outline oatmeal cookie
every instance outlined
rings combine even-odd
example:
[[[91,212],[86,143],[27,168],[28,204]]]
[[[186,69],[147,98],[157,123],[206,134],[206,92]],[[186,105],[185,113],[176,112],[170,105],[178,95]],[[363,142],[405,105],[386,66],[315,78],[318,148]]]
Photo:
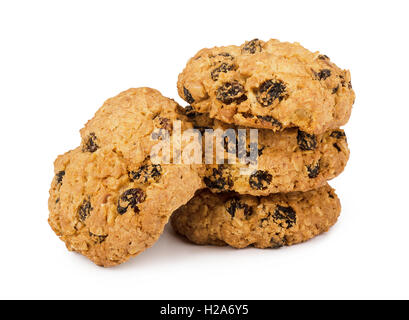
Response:
[[[69,250],[79,252],[100,266],[112,266],[122,263],[153,245],[160,235],[172,212],[192,198],[195,192],[203,186],[197,167],[193,165],[172,163],[174,159],[170,158],[170,164],[153,163],[150,156],[152,149],[159,143],[153,137],[157,129],[166,129],[172,136],[171,128],[172,120],[181,119],[181,115],[176,112],[177,104],[171,100],[164,97],[156,90],[145,88],[127,90],[113,98],[108,100],[81,132],[83,139],[80,147],[57,158],[55,162],[55,176],[52,182],[49,201],[49,224]],[[186,122],[183,126],[192,126]]]
[[[172,215],[171,223],[175,231],[195,243],[201,245],[227,245],[237,248],[252,246],[259,248],[276,248],[301,243],[329,230],[337,221],[341,208],[340,202],[331,186],[327,185],[305,193],[300,192],[284,194],[276,194],[265,197],[257,197],[232,193],[214,194],[207,190],[199,191],[197,195],[185,205],[180,208]]]
[[[201,50],[189,60],[184,71],[178,76],[178,94],[198,112],[207,113],[212,117],[227,123],[280,131],[286,128],[297,127],[310,134],[321,134],[331,129],[335,129],[347,123],[356,96],[352,89],[350,71],[339,69],[326,55],[311,52],[297,43],[281,42],[275,39],[264,42],[256,39],[239,46],[227,46]]]

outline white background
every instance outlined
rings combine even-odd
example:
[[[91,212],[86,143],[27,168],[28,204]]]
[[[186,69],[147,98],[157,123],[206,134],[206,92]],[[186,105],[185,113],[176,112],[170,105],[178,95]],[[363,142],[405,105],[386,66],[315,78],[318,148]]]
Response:
[[[409,298],[409,258],[408,153],[409,147],[408,6],[407,1],[208,1],[2,1],[0,5],[0,92],[1,132],[0,182],[1,186],[0,253],[0,298],[47,298],[202,299],[367,298]],[[176,81],[187,60],[201,48],[219,45],[239,44],[256,37],[264,40],[275,38],[285,41],[297,41],[312,51],[320,51],[341,67],[350,69],[357,97],[351,120],[346,127],[352,157],[345,172],[331,183],[341,198],[343,209],[339,223],[327,234],[304,244],[277,250],[236,249],[194,246],[177,237],[169,227],[156,245],[124,265],[109,269],[98,268],[80,255],[68,252],[48,226],[47,191],[53,176],[53,162],[57,155],[77,146],[80,140],[78,131],[106,99],[130,87],[151,86],[182,103],[177,96]]]

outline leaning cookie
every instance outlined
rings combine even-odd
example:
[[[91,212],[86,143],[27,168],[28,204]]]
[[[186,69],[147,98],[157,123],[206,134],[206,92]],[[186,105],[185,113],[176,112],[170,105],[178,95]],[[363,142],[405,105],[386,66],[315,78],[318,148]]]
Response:
[[[244,248],[248,246],[253,246],[259,248],[274,248],[301,243],[329,230],[336,222],[339,216],[341,208],[340,202],[331,186],[327,185],[318,189],[304,193],[277,194],[266,197],[257,197],[232,193],[214,194],[206,190],[201,191],[187,204],[178,209],[172,216],[171,221],[174,230],[196,244],[205,245],[227,245],[237,248]]]
[[[203,177],[205,185],[213,192],[234,191],[241,194],[248,194],[258,196],[264,196],[275,193],[300,191],[304,192],[323,186],[328,181],[339,175],[344,169],[349,158],[349,151],[345,133],[342,129],[331,130],[319,135],[309,134],[297,129],[288,129],[276,133],[266,129],[259,129],[257,141],[251,143],[249,131],[247,130],[247,140],[245,146],[246,150],[240,150],[240,145],[229,143],[229,139],[213,139],[213,145],[221,144],[223,148],[223,164],[216,164],[216,154],[213,158],[213,163],[206,166]],[[205,133],[207,129],[220,130],[224,133],[233,128],[236,133],[240,127],[225,124],[219,121],[210,119],[207,115],[194,112],[189,108],[179,109],[179,112],[186,114],[195,127]],[[247,158],[248,164],[241,164],[237,158],[235,164],[227,163],[231,154],[248,156],[253,147],[256,158]]]
[[[171,119],[180,119],[175,111],[178,104],[163,97],[155,90],[145,88],[129,90],[107,101],[83,130],[84,138],[80,147],[57,158],[55,162],[55,176],[52,182],[49,201],[49,224],[69,250],[79,252],[100,266],[113,266],[124,262],[153,245],[160,235],[172,212],[191,199],[196,191],[202,187],[202,181],[194,165],[152,163],[150,152],[158,142],[151,138],[156,129],[163,129],[171,125]]]
[[[184,99],[198,112],[207,113],[212,117],[228,123],[278,131],[291,127],[297,127],[308,133],[319,134],[346,124],[350,116],[355,97],[351,84],[350,71],[339,69],[327,56],[311,52],[297,43],[290,43],[271,40],[264,42],[256,39],[239,46],[227,46],[201,50],[189,60],[183,72],[178,76],[178,94]]]

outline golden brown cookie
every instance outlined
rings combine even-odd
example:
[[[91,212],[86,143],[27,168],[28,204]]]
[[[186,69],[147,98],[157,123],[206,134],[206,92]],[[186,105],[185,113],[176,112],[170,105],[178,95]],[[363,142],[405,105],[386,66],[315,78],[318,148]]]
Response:
[[[183,72],[178,76],[178,94],[189,103],[196,111],[209,114],[211,118],[215,118],[227,123],[280,131],[286,128],[297,127],[308,133],[319,134],[346,124],[350,116],[355,95],[352,89],[350,73],[337,67],[328,57],[317,52],[313,53],[296,43],[281,42],[277,40],[261,41],[256,39],[239,46],[227,46],[201,50],[189,60]]]
[[[256,197],[248,195],[239,195],[235,193],[214,194],[207,190],[199,191],[195,197],[185,205],[180,208],[172,215],[171,222],[174,230],[196,244],[205,245],[227,245],[237,248],[244,248],[248,246],[253,246],[259,248],[275,248],[303,242],[329,230],[336,222],[341,210],[340,202],[331,186],[327,185],[317,189],[303,193],[276,194],[265,197]]]
[[[305,192],[325,185],[327,181],[333,179],[343,171],[349,158],[349,151],[346,137],[344,131],[340,129],[327,131],[323,134],[316,135],[307,133],[297,129],[287,129],[283,131],[274,133],[273,131],[265,129],[259,129],[256,144],[249,139],[250,135],[248,129],[246,133],[247,139],[244,150],[237,144],[238,138],[231,144],[225,135],[224,140],[213,138],[213,145],[220,144],[224,150],[223,157],[224,164],[216,164],[216,155],[214,155],[212,164],[205,165],[204,181],[207,187],[213,192],[235,191],[241,194],[248,194],[258,196],[264,196],[274,193],[301,191]],[[185,109],[179,109],[179,112],[186,114],[190,121],[203,133],[208,129],[220,129],[224,132],[232,127],[237,136],[238,129],[243,128],[225,124],[217,120],[210,119],[207,115],[194,112],[189,108]],[[251,152],[251,146],[256,152],[256,159],[250,159],[249,164],[242,164],[237,160],[235,164],[229,164],[228,159],[231,153],[237,155]],[[247,174],[243,174],[243,169],[251,169]],[[250,167],[256,164],[255,169]],[[216,146],[212,150],[216,152]]]
[[[176,112],[177,104],[171,100],[163,97],[158,91],[146,88],[140,88],[126,91],[107,101],[82,131],[83,141],[80,147],[61,156],[55,162],[55,174],[50,191],[49,206],[50,213],[49,223],[57,235],[65,242],[68,249],[83,254],[97,264],[103,266],[113,266],[121,263],[149,248],[159,237],[172,212],[192,198],[196,190],[202,188],[202,181],[196,166],[181,164],[167,164],[153,164],[149,154],[158,141],[152,137],[158,128],[169,129],[173,120],[182,118]],[[182,125],[189,128],[189,122]]]

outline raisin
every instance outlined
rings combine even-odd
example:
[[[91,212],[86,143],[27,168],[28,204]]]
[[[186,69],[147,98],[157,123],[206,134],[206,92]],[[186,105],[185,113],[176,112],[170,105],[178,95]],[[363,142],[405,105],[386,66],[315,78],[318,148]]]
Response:
[[[95,134],[96,133],[90,133],[83,147],[82,151],[84,152],[88,152],[93,153],[98,150],[99,147],[97,143],[96,144],[97,138]]]
[[[346,137],[345,133],[341,131],[336,130],[334,131],[329,135],[334,138],[339,139]]]
[[[337,143],[335,143],[333,144],[334,148],[336,148],[338,152],[341,152],[341,149]]]
[[[92,237],[96,243],[100,243],[99,244],[105,241],[105,239],[109,236],[107,235],[100,235],[94,234],[91,232],[89,232],[90,237]]]
[[[298,131],[297,138],[297,142],[301,150],[306,151],[312,150],[316,149],[317,145],[317,143],[316,136],[313,134],[309,134],[303,131],[299,130]]]
[[[161,117],[158,117],[159,127],[162,129],[169,131],[169,132],[172,131],[173,127],[171,122],[170,119]]]
[[[127,212],[127,210],[130,206],[134,211],[135,213],[139,213],[139,209],[136,205],[145,201],[146,197],[145,192],[142,190],[138,188],[133,188],[135,189],[130,189],[126,191],[122,194],[118,200],[117,211],[118,213],[122,215]]]
[[[204,178],[204,182],[208,188],[213,189],[221,190],[226,189],[233,187],[234,184],[230,176],[223,176],[224,172],[223,171],[223,167],[218,168],[220,169],[213,168],[212,173],[212,175]]]
[[[226,211],[234,218],[236,211],[242,209],[244,210],[244,214],[246,217],[252,214],[252,208],[247,205],[248,204],[242,203],[238,198],[234,198],[230,200],[229,200],[227,204],[228,204]]]
[[[319,175],[320,171],[320,163],[318,160],[318,163],[314,165],[307,165],[308,177],[312,179],[317,177]]]
[[[185,100],[190,104],[194,103],[195,101],[192,96],[188,89],[187,90],[184,86],[183,88],[184,96],[185,96]]]
[[[326,55],[320,55],[317,57],[321,60],[329,60],[329,57]]]
[[[249,183],[252,189],[259,190],[265,190],[271,182],[272,180],[272,175],[265,171],[258,170],[250,176],[249,181]]]
[[[346,83],[345,78],[343,75],[339,75],[340,80],[341,79],[340,83],[341,82],[342,87],[346,87]]]
[[[253,40],[246,42],[243,48],[242,49],[242,53],[256,54],[254,53],[259,52],[263,51],[262,50],[262,48],[261,41],[258,39],[253,39]]]
[[[56,178],[55,176],[57,184],[63,183],[62,182],[63,178],[65,175],[65,171],[60,171],[56,174]]]
[[[196,112],[194,108],[190,105],[189,105],[185,107],[184,110],[185,115],[189,118],[194,118],[196,116]]]
[[[81,205],[79,206],[78,211],[79,220],[81,221],[85,221],[90,215],[93,208],[90,201],[84,199]]]
[[[316,80],[325,80],[329,77],[331,76],[331,70],[327,69],[323,69],[318,72],[313,71],[314,73],[314,77],[315,75]]]
[[[282,127],[282,123],[271,116],[262,116],[258,115],[257,118],[263,121],[265,121],[271,123],[274,127],[278,127],[280,130]]]
[[[142,183],[146,183],[151,179],[156,182],[158,182],[162,174],[162,169],[161,165],[157,164],[149,165],[145,164],[140,167],[137,171],[132,171],[128,172],[128,176],[129,176],[131,182],[137,181]]]
[[[233,82],[228,82],[223,84],[222,86],[218,88],[216,94],[216,98],[220,101],[226,104],[230,104],[234,102],[238,104],[248,99],[246,97],[244,87],[237,81],[231,81]]]
[[[283,228],[289,229],[290,228],[296,223],[296,213],[292,207],[290,206],[286,207],[286,206],[277,205],[276,209],[273,215],[273,220]]]
[[[332,89],[332,94],[336,94],[337,93],[339,89],[339,84],[338,86]]]
[[[223,63],[212,71],[211,72],[211,77],[213,81],[217,81],[221,72],[226,73],[230,71],[234,70],[235,66],[232,64],[228,64],[223,62]]]
[[[217,57],[221,57],[226,58],[230,60],[234,60],[234,57],[230,54],[226,52],[224,52],[214,55],[209,55],[209,58],[212,59],[216,58]],[[224,60],[226,60],[225,58]]]
[[[220,56],[228,58],[231,60],[235,59],[234,58],[232,55],[226,52],[221,52],[223,53],[219,53],[218,56]]]
[[[261,84],[258,90],[257,97],[257,101],[264,107],[271,106],[276,99],[280,102],[288,97],[288,95],[286,92],[286,87],[284,83],[280,80],[267,80]]]
[[[329,198],[334,199],[335,197],[333,193],[331,192],[333,191],[329,191],[328,194]]]
[[[352,89],[352,83],[350,80],[348,83],[348,89]]]
[[[60,201],[60,198],[57,198],[55,202],[57,205]]]

